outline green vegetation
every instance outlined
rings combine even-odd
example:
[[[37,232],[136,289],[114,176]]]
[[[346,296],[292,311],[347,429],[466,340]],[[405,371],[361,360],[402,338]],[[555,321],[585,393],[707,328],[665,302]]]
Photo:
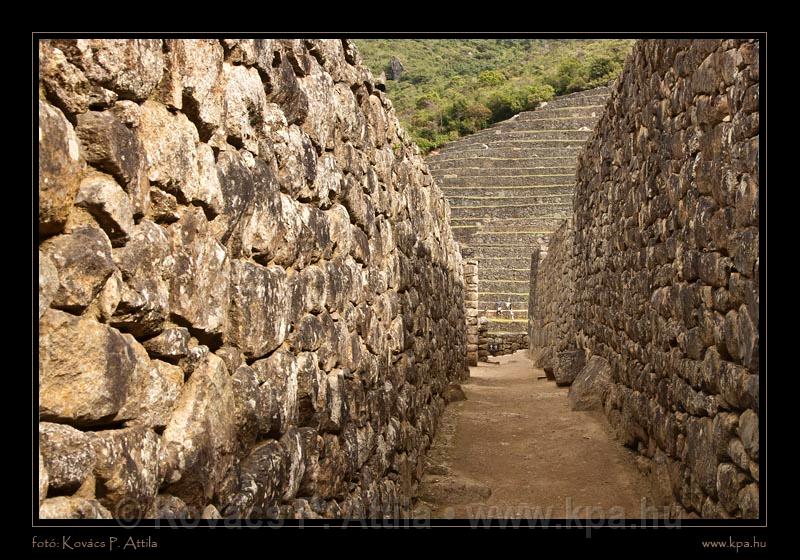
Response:
[[[423,151],[428,151],[444,143],[472,133],[524,111],[533,109],[541,102],[556,96],[605,85],[619,75],[634,40],[470,39],[360,39],[356,43],[367,65],[377,78],[386,69],[393,55],[403,63],[405,69],[399,80],[387,80],[386,89],[402,123]]]

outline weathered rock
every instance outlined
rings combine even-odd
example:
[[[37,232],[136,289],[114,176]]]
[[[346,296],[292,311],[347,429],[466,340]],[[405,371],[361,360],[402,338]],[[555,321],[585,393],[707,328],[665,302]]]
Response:
[[[180,219],[180,214],[178,211],[178,205],[176,197],[157,188],[152,188],[149,193],[150,199],[150,203],[148,209],[148,217],[153,221],[157,223],[171,223]]]
[[[262,405],[269,414],[269,418],[259,414],[260,432],[267,434],[284,434],[289,426],[297,424],[298,408],[297,398],[298,380],[298,368],[296,358],[291,354],[282,350],[274,351],[268,358],[253,362],[252,367],[256,374],[260,387],[259,391],[264,402]]]
[[[65,497],[61,496],[45,500],[39,507],[39,517],[42,519],[112,519],[112,514],[96,500],[77,497]]]
[[[38,487],[39,505],[43,502],[47,495],[49,484],[49,474],[40,450],[39,455],[38,480],[39,480]]]
[[[68,234],[61,235],[50,239],[41,245],[41,249],[51,260],[58,272],[59,287],[50,303],[54,307],[79,312],[86,308],[98,294],[116,268],[112,256],[110,241],[102,230],[90,227],[81,227]]]
[[[39,235],[46,235],[57,233],[62,230],[66,222],[74,199],[79,187],[81,169],[79,143],[72,126],[60,111],[43,101],[39,101],[39,189],[38,193],[39,203]]]
[[[742,511],[742,517],[750,519],[755,519],[759,518],[760,499],[758,483],[747,484],[739,493],[738,500],[739,509]]]
[[[740,439],[736,438],[732,438],[729,442],[726,451],[728,456],[732,460],[734,464],[744,471],[749,471],[750,460],[744,447]]]
[[[460,401],[467,400],[467,398],[463,390],[460,385],[456,384],[449,384],[445,389],[443,393],[443,397],[446,403],[456,402]]]
[[[297,390],[298,416],[297,422],[299,426],[318,425],[325,408],[327,388],[326,375],[324,371],[319,368],[317,354],[309,352],[298,354],[298,386]]]
[[[288,320],[290,298],[288,297],[286,274],[283,268],[276,266],[266,267],[236,260],[232,265],[230,287],[230,305],[225,336],[225,342],[240,348],[249,358],[258,358],[272,351],[282,344],[287,334],[289,325]]]
[[[577,350],[573,350],[557,352],[554,358],[553,372],[556,383],[561,386],[566,385],[570,385],[585,365],[585,354],[583,350]]]
[[[734,465],[727,463],[721,463],[717,470],[717,493],[720,502],[730,514],[735,512],[738,507],[738,497],[739,491],[745,481],[745,477]]]
[[[159,470],[165,481],[165,491],[181,499],[191,508],[202,508],[211,501],[217,488],[233,464],[236,433],[234,409],[233,385],[221,359],[209,353],[194,370],[183,388],[162,436],[159,464]]]
[[[81,152],[84,158],[96,168],[111,175],[120,183],[131,198],[130,203],[135,215],[140,216],[147,210],[148,202],[149,184],[146,173],[146,164],[142,145],[135,133],[117,115],[118,111],[90,111],[77,116],[76,133],[81,143]],[[139,125],[137,112],[135,125]]]
[[[162,43],[161,39],[108,40],[100,39],[80,39],[62,41],[69,61],[82,68],[89,80],[115,92],[122,98],[138,101],[146,99],[161,79],[163,71]]]
[[[39,79],[49,100],[57,106],[69,114],[82,113],[88,110],[90,106],[96,106],[107,105],[115,100],[116,95],[102,87],[89,81],[82,69],[70,62],[61,49],[54,46],[54,40],[39,40]]]
[[[211,353],[209,347],[205,345],[197,345],[195,346],[190,346],[189,350],[186,357],[179,361],[179,365],[183,370],[187,378],[191,375],[196,368],[204,363],[208,355]]]
[[[133,389],[134,395],[120,413],[131,419],[127,421],[126,425],[133,426],[144,426],[162,428],[166,425],[184,382],[184,372],[180,367],[158,360],[152,360],[146,370]],[[137,348],[137,355],[141,363],[147,361],[145,352]]]
[[[187,326],[206,335],[218,335],[222,333],[227,312],[229,274],[230,264],[224,249],[213,237],[203,212],[199,209],[185,211],[180,221],[169,227],[172,241],[175,266],[170,291],[171,295],[170,308],[172,315],[187,323]]]
[[[308,115],[308,100],[306,95],[299,87],[294,69],[288,57],[282,56],[276,68],[271,60],[268,66],[270,79],[270,83],[273,87],[266,97],[267,101],[275,103],[280,106],[284,113],[288,124],[301,124]]]
[[[585,410],[602,409],[604,397],[608,391],[611,380],[610,366],[606,360],[598,356],[592,356],[571,384],[568,396],[572,410]]]
[[[532,350],[540,356],[553,353],[553,371],[557,374],[559,354],[575,344],[608,361],[608,395],[603,400],[606,413],[625,443],[649,459],[662,454],[669,459],[671,498],[681,503],[675,510],[717,517],[753,517],[758,492],[758,462],[759,367],[758,192],[758,74],[755,63],[741,53],[758,51],[757,40],[716,40],[698,41],[641,41],[636,43],[619,80],[612,84],[602,116],[578,155],[572,218],[550,238],[547,257],[536,263],[535,291],[530,296]]]
[[[91,446],[96,457],[93,470],[96,479],[102,486],[103,492],[97,500],[116,517],[131,519],[153,518],[155,511],[155,500],[160,481],[158,466],[159,437],[147,428],[139,427],[123,429],[93,432],[90,436]]]
[[[282,437],[280,441],[282,446],[286,451],[287,462],[286,463],[286,481],[285,488],[282,495],[282,499],[286,501],[293,499],[299,490],[305,471],[305,448],[301,433],[295,427],[290,427]]]
[[[387,79],[392,80],[399,80],[401,76],[405,69],[401,61],[394,55],[390,60],[387,70],[386,75]]]
[[[202,519],[223,519],[220,513],[214,505],[207,505],[203,510],[200,517]]]
[[[228,142],[235,146],[244,148],[256,155],[259,155],[259,139],[270,134],[273,130],[286,125],[285,117],[276,104],[268,104],[263,84],[256,69],[243,66],[224,63],[222,68],[225,86],[225,98],[223,123]]]
[[[88,318],[93,318],[98,321],[105,323],[109,321],[115,312],[121,300],[124,287],[124,283],[120,271],[116,270],[108,279],[98,295],[86,309],[83,315]]]
[[[759,420],[757,414],[751,410],[747,410],[739,417],[739,427],[738,431],[745,449],[750,457],[757,461],[759,460]]]
[[[165,56],[166,65],[164,78],[161,83],[159,93],[162,101],[169,106],[185,112],[197,127],[201,137],[205,142],[210,138],[214,130],[221,124],[223,111],[222,89],[220,85],[220,75],[222,71],[223,51],[222,45],[216,39],[168,39],[164,41],[167,49]]]
[[[256,445],[242,462],[240,480],[240,491],[224,511],[226,516],[237,516],[257,518],[269,517],[272,510],[280,504],[282,489],[286,480],[286,472],[287,460],[286,451],[278,441],[270,440]]]
[[[38,264],[39,268],[39,320],[48,308],[59,288],[59,282],[58,273],[54,264],[50,257],[40,250],[38,254],[39,258]]]
[[[123,245],[128,241],[134,227],[133,212],[129,198],[119,185],[108,175],[94,173],[85,177],[81,182],[79,191],[75,201],[76,205],[86,208],[90,214],[94,217],[110,239],[112,245],[118,247]]]
[[[276,143],[274,147],[278,173],[277,177],[281,190],[294,197],[312,199],[319,196],[315,188],[313,191],[311,186],[316,179],[317,171],[317,156],[310,138],[297,126],[290,126],[288,129],[276,131]]]
[[[95,461],[95,453],[90,444],[90,439],[88,435],[67,425],[40,422],[39,427],[39,445],[50,490],[62,494],[72,494],[80,487],[91,474]]]
[[[215,167],[213,152],[210,146],[200,143],[198,131],[189,119],[183,114],[172,115],[164,105],[151,101],[143,103],[140,119],[139,136],[147,156],[149,180],[163,190],[173,195],[183,204],[193,203],[202,206],[211,217],[221,212],[223,207],[222,193]]]
[[[323,71],[318,64],[314,63],[307,75],[298,78],[298,84],[301,91],[305,94],[308,101],[308,114],[303,122],[302,127],[314,143],[322,149],[332,149],[334,141],[334,121],[333,117],[334,111],[331,104],[335,98],[333,94],[333,80],[330,75]]]
[[[152,336],[162,330],[164,321],[168,318],[170,307],[170,283],[174,275],[174,260],[170,238],[163,228],[147,220],[143,220],[133,228],[130,241],[125,246],[114,251],[114,259],[122,275],[124,283],[119,304],[110,323],[119,329],[127,331],[138,337]]]
[[[249,366],[243,365],[236,369],[231,378],[233,385],[235,420],[239,442],[241,449],[247,449],[255,443],[262,423],[266,423],[271,415],[264,408],[263,398],[259,388],[258,379],[255,372]],[[269,401],[265,404],[269,407]]]
[[[188,329],[181,327],[164,329],[160,334],[144,342],[143,345],[151,357],[161,359],[173,363],[186,356],[188,352],[188,342],[190,337]]]
[[[137,397],[135,389],[144,376],[148,365],[139,361],[144,351],[131,337],[126,337],[114,329],[88,319],[77,318],[61,311],[48,310],[40,321],[39,348],[40,417],[44,420],[67,421],[74,425],[89,426],[119,421],[132,418],[122,412],[124,407]]]
[[[160,494],[156,496],[155,505],[155,519],[189,519],[190,515],[188,507],[181,499],[169,494]]]

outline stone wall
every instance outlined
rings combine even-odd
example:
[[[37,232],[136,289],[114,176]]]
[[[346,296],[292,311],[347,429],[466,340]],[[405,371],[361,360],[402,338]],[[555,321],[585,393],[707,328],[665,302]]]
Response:
[[[531,304],[532,315],[529,320],[531,357],[535,366],[542,368],[549,379],[555,380],[559,385],[569,385],[583,366],[583,352],[578,350],[576,343],[574,310],[575,258],[573,252],[573,243],[574,231],[572,219],[568,218],[551,236],[548,251],[538,265],[532,264],[532,274],[529,300]],[[535,247],[532,259],[538,259],[539,249]]]
[[[398,516],[407,508],[444,403],[442,389],[468,375],[461,256],[450,232],[448,204],[350,41],[337,40],[91,40],[47,40],[39,44],[39,311],[40,517],[50,518],[129,516],[339,517]]]
[[[481,313],[478,304],[479,290],[478,267],[478,262],[473,260],[466,260],[463,265],[465,292],[465,309],[467,325],[466,327],[467,337],[467,360],[469,366],[477,366],[479,358],[479,324]]]
[[[575,318],[566,338],[574,336],[594,366],[585,370],[607,369],[611,380],[602,390],[602,401],[609,420],[625,443],[640,452],[640,461],[665,501],[673,502],[675,515],[757,518],[759,508],[759,43],[744,40],[640,41],[629,58],[596,129],[578,161],[572,258],[565,243],[560,256],[554,255],[554,246],[539,268],[537,291],[541,310],[553,303]],[[543,290],[542,279],[557,273],[547,267],[574,258],[574,291],[571,306],[559,292]]]

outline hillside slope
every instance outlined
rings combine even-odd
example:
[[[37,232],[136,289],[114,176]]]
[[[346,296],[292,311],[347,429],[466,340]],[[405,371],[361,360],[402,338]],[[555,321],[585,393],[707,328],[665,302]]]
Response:
[[[606,85],[618,75],[634,41],[626,39],[363,39],[355,41],[367,65],[376,77],[385,72],[388,77],[386,90],[403,124],[423,151],[428,150],[506,119],[522,111],[535,109],[539,102],[561,95]],[[399,76],[395,76],[391,67],[392,59],[399,61]]]

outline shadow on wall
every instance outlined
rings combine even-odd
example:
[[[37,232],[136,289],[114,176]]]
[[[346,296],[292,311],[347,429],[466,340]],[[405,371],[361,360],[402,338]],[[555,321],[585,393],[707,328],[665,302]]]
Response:
[[[572,384],[571,399],[576,406],[601,406],[623,442],[641,454],[641,464],[664,499],[674,503],[674,514],[684,516],[757,518],[759,514],[759,43],[753,40],[649,40],[637,42],[594,133],[579,157],[573,218],[554,234],[547,257],[532,269],[531,354],[557,383]]]
[[[380,517],[406,511],[444,404],[444,388],[468,375],[461,257],[449,228],[449,206],[350,40],[101,40],[58,39],[40,41],[39,158],[39,501],[41,518],[156,517]]]

